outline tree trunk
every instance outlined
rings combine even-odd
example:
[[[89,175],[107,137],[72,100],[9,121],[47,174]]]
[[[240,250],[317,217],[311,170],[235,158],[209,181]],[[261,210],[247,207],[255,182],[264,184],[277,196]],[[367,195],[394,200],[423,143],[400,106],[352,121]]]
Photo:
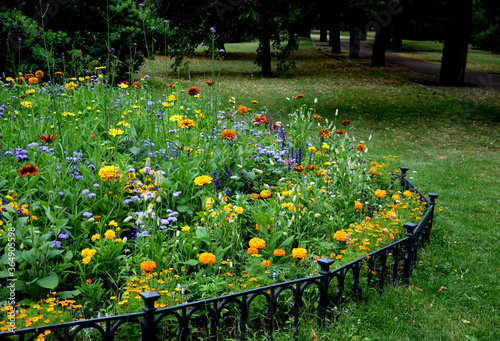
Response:
[[[380,27],[377,31],[374,42],[371,60],[371,66],[385,66],[385,55],[389,39],[390,25],[385,27]]]
[[[364,25],[359,25],[360,22],[361,12],[360,8],[351,8],[349,11],[349,36],[350,34],[349,43],[349,58],[354,59],[359,58],[360,46],[360,39],[363,38],[364,27],[361,27]]]
[[[329,44],[332,48],[332,53],[341,53],[341,42],[340,38],[341,20],[341,9],[335,0],[332,10],[332,19],[330,22],[330,35]]]
[[[327,29],[323,27],[323,24],[320,30],[320,37],[319,41],[322,42],[326,42],[328,41],[327,36]]]
[[[472,0],[448,0],[447,3],[448,12],[450,16],[446,24],[442,60],[439,83],[444,86],[463,86],[467,59],[468,45],[470,38],[472,22]]]
[[[260,42],[262,46],[262,74],[267,77],[272,75],[271,56],[271,46],[270,37],[266,36],[262,38]]]

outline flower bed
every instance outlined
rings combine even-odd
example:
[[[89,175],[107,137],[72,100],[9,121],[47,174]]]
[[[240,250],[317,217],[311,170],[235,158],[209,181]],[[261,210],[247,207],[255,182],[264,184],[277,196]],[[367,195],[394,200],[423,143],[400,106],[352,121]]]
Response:
[[[15,314],[17,328],[40,326],[55,322],[138,311],[143,304],[140,293],[153,290],[161,294],[156,307],[170,306],[318,274],[317,258],[326,257],[335,258],[340,266],[404,237],[402,222],[421,220],[426,207],[413,193],[393,186],[392,155],[379,163],[366,161],[367,146],[349,133],[351,121],[329,122],[321,118],[303,95],[296,95],[287,124],[273,121],[273,115],[255,100],[247,104],[221,101],[215,87],[178,89],[170,84],[161,89],[150,89],[146,80],[131,86],[124,84],[110,88],[101,74],[90,77],[64,80],[61,75],[60,85],[49,86],[40,82],[7,79],[0,90],[2,145],[0,169],[0,199],[3,205],[0,220],[0,248],[5,251],[0,267],[0,279],[6,282],[16,280],[15,300],[11,300],[7,288],[0,298],[6,318],[0,325],[1,331],[9,331],[8,314]]]

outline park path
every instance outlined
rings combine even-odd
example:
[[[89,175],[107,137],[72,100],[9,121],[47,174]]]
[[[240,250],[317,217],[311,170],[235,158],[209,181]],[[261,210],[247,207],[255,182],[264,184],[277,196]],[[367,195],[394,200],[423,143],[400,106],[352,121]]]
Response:
[[[439,77],[441,65],[401,56],[390,52],[386,52],[386,62],[405,67],[423,74],[426,74]],[[464,81],[467,86],[493,88],[491,89],[500,90],[500,76],[493,74],[483,73],[472,71],[466,71]],[[315,48],[323,52],[327,52],[331,51],[331,47],[328,46],[329,43],[319,42],[319,35],[312,34],[311,37],[315,46]],[[365,41],[361,41],[360,55],[371,58],[373,45],[369,44]],[[349,49],[349,40],[345,39],[341,39],[341,51],[346,53]]]

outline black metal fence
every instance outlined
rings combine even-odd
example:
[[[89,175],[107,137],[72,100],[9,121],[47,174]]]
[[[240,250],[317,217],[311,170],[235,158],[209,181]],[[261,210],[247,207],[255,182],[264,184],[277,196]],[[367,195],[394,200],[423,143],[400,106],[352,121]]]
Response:
[[[316,260],[321,268],[318,275],[266,286],[241,292],[160,309],[155,309],[154,304],[161,296],[155,292],[147,292],[140,294],[144,301],[143,312],[48,325],[42,327],[21,329],[0,334],[0,340],[13,340],[14,335],[19,340],[36,340],[39,335],[50,329],[52,337],[58,340],[98,339],[105,340],[115,340],[119,333],[124,334],[120,327],[126,325],[124,340],[130,340],[136,337],[127,330],[135,330],[135,335],[143,341],[162,339],[189,340],[191,335],[194,339],[219,340],[221,328],[226,338],[246,340],[249,326],[255,327],[268,337],[272,337],[277,320],[291,322],[295,331],[298,327],[301,310],[308,301],[308,311],[313,307],[319,324],[323,325],[328,314],[336,316],[347,298],[367,299],[374,290],[381,295],[387,282],[395,286],[400,283],[409,284],[409,279],[416,262],[418,251],[430,238],[432,228],[436,194],[429,193],[429,199],[409,181],[406,175],[408,167],[400,167],[401,171],[400,181],[404,188],[418,194],[428,205],[427,211],[418,224],[410,222],[403,225],[407,230],[405,238],[331,271],[330,266],[334,263],[334,259],[324,258]],[[258,322],[250,324],[251,319]],[[315,297],[317,302],[310,303]]]

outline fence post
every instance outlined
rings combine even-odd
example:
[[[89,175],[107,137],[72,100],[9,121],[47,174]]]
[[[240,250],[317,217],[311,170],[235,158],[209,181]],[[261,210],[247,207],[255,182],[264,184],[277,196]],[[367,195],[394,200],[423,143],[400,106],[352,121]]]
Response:
[[[142,340],[152,341],[156,341],[156,327],[154,321],[154,313],[156,309],[154,306],[155,301],[157,301],[161,296],[161,295],[153,291],[145,292],[139,294],[145,303],[143,309],[146,313],[144,322],[145,330],[145,335],[142,335]]]
[[[321,327],[323,327],[325,322],[328,297],[329,274],[331,273],[330,266],[336,261],[327,257],[317,259],[317,262],[321,267],[319,274],[323,276],[320,280],[319,292],[318,303],[319,301],[318,308],[318,322]]]
[[[402,166],[400,168],[399,166],[401,173],[400,179],[401,185],[405,188],[403,189],[408,189],[405,181],[407,174],[406,174],[409,169],[408,167]]]
[[[406,236],[408,239],[406,247],[406,251],[404,257],[404,269],[403,271],[404,285],[409,285],[409,279],[411,272],[412,265],[414,254],[413,256],[414,238],[414,231],[417,226],[417,224],[409,222],[411,223],[405,223],[404,226],[407,229]]]

